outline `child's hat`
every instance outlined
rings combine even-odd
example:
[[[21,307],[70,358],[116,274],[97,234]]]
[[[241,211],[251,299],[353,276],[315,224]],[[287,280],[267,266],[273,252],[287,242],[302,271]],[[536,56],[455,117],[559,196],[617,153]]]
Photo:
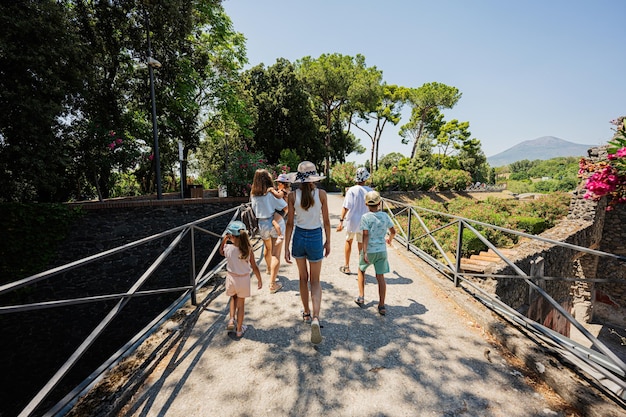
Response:
[[[355,181],[356,182],[358,183],[367,181],[370,177],[370,173],[369,172],[365,167],[359,167],[356,172]]]
[[[240,236],[240,232],[243,231],[241,230],[246,231],[246,227],[244,223],[240,221],[232,221],[228,226],[226,230],[226,233],[236,237]]]
[[[375,191],[370,191],[366,193],[365,198],[365,204],[369,206],[374,206],[380,204],[381,200],[381,196],[378,192],[374,190]]]
[[[290,183],[291,181],[290,175],[282,173],[280,174],[279,174],[276,181],[278,182],[285,183]]]

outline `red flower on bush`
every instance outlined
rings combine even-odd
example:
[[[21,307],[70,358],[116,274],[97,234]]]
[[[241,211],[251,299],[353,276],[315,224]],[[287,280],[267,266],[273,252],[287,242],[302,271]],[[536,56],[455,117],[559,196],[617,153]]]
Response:
[[[604,161],[593,161],[588,158],[581,158],[579,165],[580,167],[578,174],[579,177],[585,179],[584,187],[587,191],[583,197],[587,199],[597,200],[604,196],[608,196],[609,200],[607,210],[608,211],[612,210],[616,204],[626,204],[626,129],[624,117],[610,122],[616,126],[616,135],[609,143],[607,159]]]

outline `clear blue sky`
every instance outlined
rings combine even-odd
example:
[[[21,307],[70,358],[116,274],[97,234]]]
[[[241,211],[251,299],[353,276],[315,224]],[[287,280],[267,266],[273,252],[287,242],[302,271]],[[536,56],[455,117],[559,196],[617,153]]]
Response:
[[[444,111],[445,120],[469,121],[472,137],[480,139],[485,156],[492,156],[523,141],[545,136],[553,136],[576,143],[595,145],[606,143],[612,135],[610,120],[626,114],[626,0],[392,0],[382,1],[360,0],[224,0],[223,5],[236,30],[247,38],[248,68],[263,63],[266,67],[274,64],[277,58],[285,58],[293,62],[305,56],[316,58],[323,54],[364,55],[367,65],[382,69],[384,82],[414,88],[429,82],[439,82],[458,88],[463,97],[453,109]],[[398,151],[410,156],[410,145],[402,145],[397,127],[386,127],[382,137],[380,155]],[[347,159],[361,163],[369,158],[370,140],[365,137],[360,141],[369,151],[359,156],[352,154]],[[399,126],[407,122],[410,112],[406,110]]]

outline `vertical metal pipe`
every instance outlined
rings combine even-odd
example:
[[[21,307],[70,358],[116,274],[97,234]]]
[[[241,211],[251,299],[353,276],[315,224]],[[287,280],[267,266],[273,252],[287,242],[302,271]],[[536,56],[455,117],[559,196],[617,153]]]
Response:
[[[458,277],[461,270],[462,243],[464,224],[463,220],[458,220],[458,234],[457,238],[456,259],[456,265],[454,277],[454,283],[455,287],[459,287],[459,281]]]
[[[157,199],[162,199],[162,187],[161,180],[160,159],[157,127],[156,104],[154,82],[154,71],[152,61],[152,55],[150,37],[149,17],[146,12],[147,40],[148,47],[147,56],[147,63],[149,74],[152,111],[153,141],[153,149],[155,164],[155,170],[157,194]]]
[[[411,229],[412,213],[412,209],[409,209],[408,212],[408,218],[407,233],[406,244],[407,250],[410,250],[411,234]]]
[[[194,237],[195,233],[195,226],[191,226],[190,232],[191,246],[191,269],[190,273],[191,277],[190,276],[191,281],[190,283],[192,287],[191,294],[191,299],[192,305],[197,306],[196,293],[196,287],[197,285],[195,277],[196,275],[195,249],[195,241]]]

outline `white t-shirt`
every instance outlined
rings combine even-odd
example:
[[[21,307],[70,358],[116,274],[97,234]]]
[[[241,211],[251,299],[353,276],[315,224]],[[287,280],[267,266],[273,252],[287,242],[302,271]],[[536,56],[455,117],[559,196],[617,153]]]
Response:
[[[365,196],[367,192],[372,191],[372,188],[368,186],[362,186],[357,184],[349,188],[346,193],[343,204],[344,208],[349,209],[343,222],[343,226],[348,233],[354,233],[361,232],[360,227],[360,221],[362,216],[369,211],[365,203]]]
[[[278,199],[268,192],[267,194],[261,196],[251,195],[251,205],[257,219],[265,219],[273,217],[275,210],[281,210],[285,208],[288,204],[282,199]]]

